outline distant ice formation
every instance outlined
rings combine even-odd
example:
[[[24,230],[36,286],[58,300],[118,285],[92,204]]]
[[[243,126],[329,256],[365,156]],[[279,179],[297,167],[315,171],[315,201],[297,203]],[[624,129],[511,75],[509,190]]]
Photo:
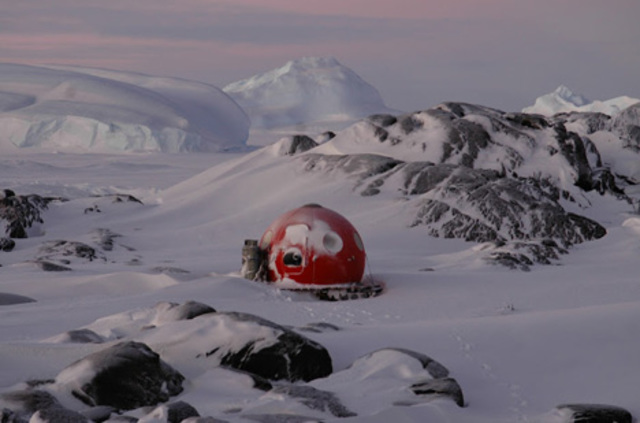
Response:
[[[521,112],[539,114],[547,116],[551,116],[558,113],[578,111],[579,112],[594,112],[603,113],[612,116],[634,104],[640,102],[640,100],[626,96],[621,96],[603,101],[591,101],[582,95],[574,93],[564,85],[561,85],[553,92],[537,98],[534,105],[524,108]]]
[[[246,115],[239,106],[219,89],[210,85],[173,78],[147,76],[142,74],[73,67],[40,67],[0,63],[0,126],[2,133],[0,148],[44,147],[57,150],[90,151],[149,151],[172,152],[195,151],[216,151],[243,146],[248,136],[249,122]]]
[[[279,68],[230,84],[223,88],[250,116],[253,128],[267,129],[290,126],[306,123],[329,121],[345,121],[356,120],[371,114],[390,112],[377,90],[354,72],[334,58],[307,57],[289,62]]]

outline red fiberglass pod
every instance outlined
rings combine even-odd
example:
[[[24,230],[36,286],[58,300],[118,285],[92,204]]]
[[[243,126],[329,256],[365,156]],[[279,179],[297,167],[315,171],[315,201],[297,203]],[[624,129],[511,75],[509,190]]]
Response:
[[[266,230],[258,244],[266,256],[267,273],[266,279],[271,282],[279,282],[294,287],[298,284],[322,286],[357,283],[362,281],[365,267],[366,257],[362,239],[352,224],[345,218],[334,211],[315,204],[310,204],[290,211],[277,218]]]

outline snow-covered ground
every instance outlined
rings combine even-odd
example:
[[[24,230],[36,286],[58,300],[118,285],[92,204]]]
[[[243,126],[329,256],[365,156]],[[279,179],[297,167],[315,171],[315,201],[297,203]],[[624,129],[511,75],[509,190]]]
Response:
[[[27,418],[37,400],[24,400],[27,393],[42,392],[54,395],[61,408],[93,415],[106,412],[86,404],[89,377],[103,364],[94,354],[122,341],[143,342],[186,379],[178,393],[163,384],[161,394],[172,394],[168,402],[185,401],[202,415],[229,422],[272,421],[565,423],[573,421],[562,404],[606,404],[623,408],[640,417],[637,393],[640,319],[640,217],[635,209],[640,193],[632,183],[638,177],[637,152],[608,131],[589,134],[601,155],[598,167],[590,149],[587,162],[577,165],[569,160],[580,138],[563,138],[540,120],[454,103],[392,121],[386,117],[360,122],[319,147],[290,156],[290,138],[254,151],[187,154],[142,153],[106,154],[21,149],[5,152],[0,158],[0,190],[66,199],[52,201],[11,251],[0,251],[0,410],[24,411]],[[495,245],[429,236],[434,226],[414,224],[423,200],[444,200],[472,215],[482,208],[465,208],[453,185],[439,185],[433,190],[419,193],[421,173],[405,185],[402,174],[418,167],[484,176],[535,183],[546,178],[578,199],[560,201],[563,208],[603,225],[607,235],[567,245],[567,252],[547,265],[532,264],[529,271],[514,270],[485,260]],[[347,217],[361,234],[368,255],[367,274],[386,283],[386,291],[376,298],[329,302],[240,277],[242,241],[259,238],[268,225],[282,213],[307,203],[318,203]],[[261,390],[249,376],[220,367],[220,352],[237,348],[254,334],[257,344],[270,343],[278,324],[324,346],[332,358],[332,373],[309,381],[277,382]],[[420,365],[423,354],[444,366],[463,391],[462,408],[449,396],[415,392],[421,386],[429,386],[441,367]],[[582,192],[572,185],[579,172],[611,170],[629,198],[616,197],[611,190]],[[194,300],[218,310],[186,321],[178,319],[177,305]],[[151,405],[121,412],[147,422],[165,422],[169,411]],[[249,313],[276,323],[259,326],[230,312]],[[263,131],[264,139],[248,140],[248,145],[261,145],[282,134]],[[507,190],[495,191],[505,203],[520,206]],[[346,153],[354,155],[345,162],[331,161]],[[468,138],[485,130],[490,139]],[[52,263],[68,270],[46,271]],[[566,126],[582,131],[577,119]],[[46,421],[44,411],[30,421]],[[457,134],[443,124],[452,121]],[[417,160],[443,161],[431,165]],[[421,148],[420,137],[431,144]],[[500,176],[496,160],[504,164]],[[470,173],[482,167],[488,173]]]
[[[101,344],[56,343],[55,336],[120,313],[142,313],[159,302],[196,300],[222,311],[248,312],[295,329],[319,321],[340,329],[305,334],[328,348],[336,373],[347,368],[356,358],[384,347],[406,348],[426,354],[445,365],[464,390],[466,408],[444,399],[407,406],[393,405],[394,394],[406,400],[409,394],[393,384],[393,375],[383,374],[381,386],[391,386],[388,396],[365,390],[368,383],[338,376],[315,382],[316,387],[336,393],[355,415],[342,421],[441,421],[472,422],[561,421],[553,407],[565,403],[605,403],[620,406],[640,415],[634,386],[640,375],[636,362],[640,347],[637,337],[640,314],[637,256],[640,252],[640,218],[619,202],[604,202],[597,214],[609,232],[604,238],[576,246],[560,262],[524,273],[484,264],[474,257],[479,245],[430,237],[418,228],[408,228],[395,199],[355,196],[339,177],[320,180],[273,163],[283,159],[264,152],[239,157],[232,155],[169,156],[155,154],[108,157],[66,154],[44,155],[15,154],[2,156],[1,181],[16,192],[66,195],[73,201],[52,204],[45,214],[41,235],[18,241],[14,251],[0,254],[0,292],[30,297],[37,301],[0,307],[0,388],[7,393],[28,380],[53,378],[75,360],[101,348]],[[242,240],[259,237],[268,224],[282,212],[307,202],[317,202],[345,214],[363,235],[369,258],[369,271],[387,283],[387,293],[372,299],[329,303],[244,280],[238,276]],[[306,408],[284,395],[259,391],[214,368],[194,370],[193,357],[175,352],[162,358],[190,379],[185,391],[176,397],[192,404],[200,413],[229,421],[243,421],[244,415],[290,413],[315,416],[329,422],[336,416]],[[62,239],[92,242],[91,232],[102,227],[119,234],[112,251],[103,251],[104,260],[72,260],[70,272],[43,272],[31,262],[44,241]],[[87,194],[133,193],[145,203],[115,204],[103,198],[87,198]],[[178,328],[165,330],[166,341],[150,339],[152,348],[179,336]],[[209,164],[219,164],[192,179],[187,177],[207,168]],[[76,401],[68,400],[78,411],[87,407]],[[277,184],[286,179],[296,180],[282,187]],[[84,212],[94,206],[102,212]]]

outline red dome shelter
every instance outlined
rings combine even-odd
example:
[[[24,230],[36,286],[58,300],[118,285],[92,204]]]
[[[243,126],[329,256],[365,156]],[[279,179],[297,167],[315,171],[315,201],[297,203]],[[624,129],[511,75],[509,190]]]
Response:
[[[280,283],[287,287],[294,287],[298,284],[309,286],[318,285],[323,286],[358,283],[362,281],[365,267],[366,256],[362,240],[355,228],[346,218],[331,210],[315,204],[310,204],[290,211],[277,218],[266,230],[259,243],[259,247],[263,254],[266,266],[265,280]]]

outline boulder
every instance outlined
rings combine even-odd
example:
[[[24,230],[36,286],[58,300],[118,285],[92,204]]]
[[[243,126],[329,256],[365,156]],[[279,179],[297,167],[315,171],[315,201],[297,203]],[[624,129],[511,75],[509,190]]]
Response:
[[[564,418],[563,423],[633,423],[633,418],[630,412],[623,408],[611,405],[593,404],[564,404],[556,407],[557,414],[560,414]]]
[[[161,421],[169,423],[180,423],[191,418],[199,418],[200,416],[197,410],[189,404],[183,401],[178,401],[162,405],[158,407],[150,413],[139,420],[139,423],[151,423]]]
[[[221,365],[256,374],[269,380],[308,381],[318,378],[328,376],[332,371],[332,360],[327,350],[319,344],[288,329],[260,317],[243,313],[230,312],[217,314],[221,317],[239,322],[247,322],[253,324],[256,335],[248,337],[246,342],[240,349],[232,350],[218,348],[207,352],[207,356],[218,355]],[[273,338],[265,341],[263,337],[264,329],[268,329]],[[242,337],[247,334],[237,334]]]
[[[59,373],[55,380],[55,384],[69,391],[74,396],[89,406],[105,405],[124,410],[132,409],[144,406],[152,406],[165,401],[181,392],[184,379],[182,375],[160,359],[159,355],[142,343],[130,341],[117,344],[88,356],[72,364]]]

